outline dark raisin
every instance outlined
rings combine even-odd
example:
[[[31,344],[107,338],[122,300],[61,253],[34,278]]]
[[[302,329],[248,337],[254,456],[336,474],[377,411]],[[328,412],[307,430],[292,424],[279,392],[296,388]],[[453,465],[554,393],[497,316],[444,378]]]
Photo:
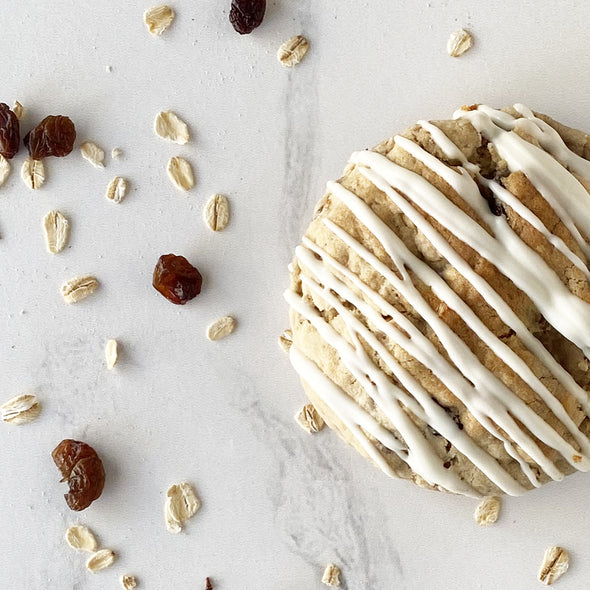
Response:
[[[186,258],[172,254],[167,254],[160,257],[154,270],[153,277],[153,287],[174,304],[184,304],[195,297],[200,293],[202,284],[202,278],[198,270],[188,262]]]
[[[38,160],[50,156],[63,157],[68,155],[72,151],[76,137],[75,127],[72,121],[66,116],[57,115],[59,116],[49,116],[44,119],[31,131],[24,137],[24,143],[33,159]]]
[[[487,202],[489,208],[492,213],[496,216],[506,215],[501,202],[497,199],[492,190],[482,182],[476,179],[476,183],[480,191],[480,193]]]
[[[232,0],[231,7],[229,15],[229,19],[234,29],[241,34],[249,34],[262,23],[264,17],[266,6],[266,0]]]
[[[206,589],[204,590],[213,590],[213,587],[209,577],[207,577],[206,580]]]
[[[99,498],[104,488],[105,474],[103,463],[94,449],[86,443],[65,438],[52,452],[53,460],[63,476],[62,480],[69,484],[69,492],[64,497],[69,508],[75,511],[80,511],[86,508],[95,500]]]
[[[0,103],[0,155],[7,159],[11,159],[18,152],[20,141],[20,129],[19,120],[15,114],[6,103]]]

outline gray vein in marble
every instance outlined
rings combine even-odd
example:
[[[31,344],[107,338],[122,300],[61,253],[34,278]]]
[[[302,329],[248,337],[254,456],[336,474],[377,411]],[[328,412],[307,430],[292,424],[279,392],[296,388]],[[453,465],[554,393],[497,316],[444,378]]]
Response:
[[[402,590],[403,576],[399,555],[387,527],[387,517],[382,514],[385,508],[372,503],[368,506],[362,497],[355,493],[354,473],[340,462],[333,448],[343,444],[328,429],[312,437],[301,431],[293,420],[268,410],[258,397],[253,378],[240,372],[233,381],[242,383],[241,394],[233,398],[238,410],[246,419],[255,436],[274,452],[274,463],[269,468],[267,493],[275,509],[275,522],[282,532],[288,547],[318,571],[318,581],[326,564],[332,560],[342,568],[343,590],[375,590],[395,583]]]
[[[284,150],[285,164],[278,218],[282,220],[283,225],[281,234],[283,246],[287,248],[286,259],[292,258],[292,249],[299,241],[302,231],[305,227],[314,202],[320,197],[311,193],[314,164],[317,160],[316,147],[316,136],[319,118],[319,104],[317,78],[318,74],[318,58],[313,49],[314,29],[311,17],[311,0],[304,0],[298,4],[298,22],[300,30],[310,37],[311,48],[306,60],[288,71],[283,100],[285,121]]]

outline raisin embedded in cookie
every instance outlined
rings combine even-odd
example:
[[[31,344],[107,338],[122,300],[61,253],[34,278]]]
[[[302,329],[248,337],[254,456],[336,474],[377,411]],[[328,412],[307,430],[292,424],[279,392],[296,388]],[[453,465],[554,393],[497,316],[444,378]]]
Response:
[[[590,470],[590,375],[587,358],[590,354],[590,137],[519,105],[499,111],[479,104],[458,110],[451,121],[421,122],[370,151],[354,152],[339,182],[330,182],[291,264],[291,287],[287,292],[293,335],[290,358],[307,394],[329,426],[387,474],[412,480],[423,487],[469,495],[520,494],[573,472]]]

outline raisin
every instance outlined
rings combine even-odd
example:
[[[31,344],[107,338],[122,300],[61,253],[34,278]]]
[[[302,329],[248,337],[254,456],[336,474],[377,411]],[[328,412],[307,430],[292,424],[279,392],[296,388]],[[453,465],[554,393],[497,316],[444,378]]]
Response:
[[[249,34],[262,23],[264,17],[266,6],[266,0],[232,0],[231,7],[229,15],[229,19],[234,29],[241,34]]]
[[[75,511],[80,511],[86,508],[95,500],[99,498],[104,488],[105,474],[103,463],[94,449],[86,443],[65,438],[52,452],[53,460],[63,476],[62,480],[69,484],[69,492],[64,497],[69,508]]]
[[[6,103],[0,103],[0,155],[7,159],[13,158],[18,151],[20,142],[20,127],[19,120],[15,114]]]
[[[198,270],[188,262],[186,258],[172,254],[167,254],[160,257],[154,270],[153,277],[153,287],[174,304],[184,304],[195,297],[200,293],[202,284],[202,278]]]
[[[206,580],[206,590],[213,590],[213,587],[209,577],[207,577]]]
[[[38,160],[48,156],[65,157],[72,151],[76,137],[75,127],[72,121],[66,116],[57,115],[59,116],[49,116],[44,119],[31,131],[24,137],[24,143],[33,159]]]

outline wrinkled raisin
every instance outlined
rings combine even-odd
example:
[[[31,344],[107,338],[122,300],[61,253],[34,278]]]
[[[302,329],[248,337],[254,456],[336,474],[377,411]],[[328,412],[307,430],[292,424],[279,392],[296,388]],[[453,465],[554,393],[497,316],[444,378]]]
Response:
[[[206,580],[206,590],[213,590],[213,587],[209,577],[207,577]]]
[[[153,277],[153,287],[174,304],[184,304],[200,293],[202,284],[202,278],[198,270],[187,261],[183,256],[179,256],[172,254],[167,254],[160,257],[154,270]]]
[[[229,15],[229,19],[234,29],[241,34],[249,34],[262,23],[264,17],[266,6],[266,0],[232,0],[231,7]]]
[[[7,159],[11,159],[18,152],[20,141],[20,129],[19,120],[15,114],[6,103],[0,103],[0,155]]]
[[[49,116],[44,119],[31,131],[24,137],[24,143],[33,159],[38,160],[50,156],[63,157],[68,155],[72,151],[76,137],[75,127],[72,121],[66,116],[57,115],[59,116]]]
[[[86,443],[65,438],[52,452],[53,460],[63,476],[62,480],[69,484],[69,492],[64,495],[66,502],[70,509],[77,511],[84,510],[95,500],[99,498],[103,490],[105,478],[103,463],[94,449]]]

